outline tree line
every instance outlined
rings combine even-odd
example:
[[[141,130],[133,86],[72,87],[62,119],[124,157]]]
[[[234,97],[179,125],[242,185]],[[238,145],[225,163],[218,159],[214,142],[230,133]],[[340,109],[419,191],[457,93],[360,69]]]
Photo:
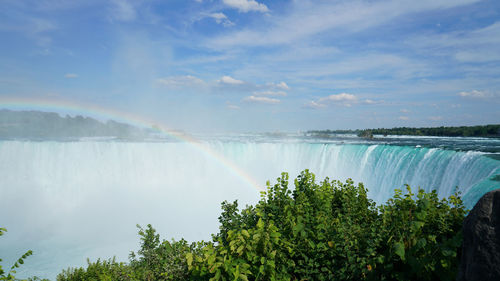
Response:
[[[391,135],[400,135],[423,136],[434,136],[457,137],[485,137],[500,138],[500,124],[494,125],[465,126],[453,127],[423,127],[419,128],[405,127],[399,127],[388,129],[384,128],[356,130],[318,130],[308,131],[307,133],[317,136],[337,134],[355,134],[361,137],[369,137],[375,135],[382,135],[386,136]]]

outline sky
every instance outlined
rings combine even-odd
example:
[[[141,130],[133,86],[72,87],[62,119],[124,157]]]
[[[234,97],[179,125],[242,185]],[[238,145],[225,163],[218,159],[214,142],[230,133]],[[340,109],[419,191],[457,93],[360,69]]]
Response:
[[[399,0],[389,1],[229,0],[0,0],[0,109],[2,98],[21,98],[95,105],[156,120],[168,128],[193,132],[232,132],[301,131],[313,129],[342,129],[500,124],[500,0]]]

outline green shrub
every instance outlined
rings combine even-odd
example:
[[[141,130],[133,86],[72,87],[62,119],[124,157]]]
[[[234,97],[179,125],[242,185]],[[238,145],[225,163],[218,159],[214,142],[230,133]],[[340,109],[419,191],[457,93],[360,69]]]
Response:
[[[397,189],[394,197],[379,207],[367,197],[367,189],[361,184],[355,185],[351,179],[344,183],[327,179],[317,185],[314,175],[306,170],[295,181],[295,190],[288,189],[288,176],[285,172],[273,187],[269,185],[256,207],[247,207],[238,213],[237,202],[222,204],[223,213],[220,217],[220,232],[214,236],[214,241],[202,249],[201,254],[187,254],[187,260],[192,280],[398,280],[451,280],[455,278],[459,259],[458,251],[461,243],[461,227],[466,211],[458,195],[454,195],[447,199],[438,200],[436,192],[426,193],[420,188],[415,196],[408,186],[405,194]]]
[[[135,280],[131,277],[133,276],[133,272],[130,267],[124,263],[116,262],[114,258],[112,259],[100,261],[99,259],[95,262],[91,262],[87,259],[88,265],[86,269],[82,268],[72,268],[65,270],[57,276],[57,281],[74,281],[97,280],[115,281]]]
[[[248,206],[239,211],[237,201],[231,203],[223,202],[218,233],[212,236],[212,241],[189,244],[184,240],[168,242],[162,241],[150,224],[144,229],[140,227],[141,249],[136,253],[131,252],[129,264],[117,263],[113,260],[93,263],[86,268],[67,270],[58,276],[59,281],[74,280],[454,280],[460,258],[461,228],[466,212],[458,193],[446,199],[439,199],[435,191],[428,193],[419,188],[415,195],[408,185],[405,191],[396,190],[394,197],[378,207],[367,195],[367,189],[361,184],[356,185],[349,179],[345,183],[327,178],[318,184],[313,174],[306,170],[300,174],[294,182],[295,188],[290,190],[288,175],[284,172],[275,185],[267,184],[267,191],[262,193],[260,201],[254,206]]]
[[[381,235],[384,239],[381,241],[383,260],[377,264],[381,272],[392,279],[407,280],[454,280],[459,264],[459,251],[462,241],[461,228],[466,211],[458,194],[453,195],[446,199],[439,200],[436,192],[425,193],[423,190],[419,189],[416,196],[412,193],[410,187],[406,185],[407,193],[403,195],[400,190],[396,190],[396,195],[380,208],[382,224]]]
[[[188,279],[188,270],[186,260],[186,254],[195,250],[195,245],[189,245],[183,238],[179,241],[174,241],[170,242],[165,240],[161,242],[159,236],[149,223],[145,230],[138,225],[140,237],[142,241],[141,248],[136,255],[133,251],[130,255],[130,266],[135,272],[134,277],[138,280],[184,280]]]
[[[167,242],[169,241],[161,241],[159,236],[151,225],[147,225],[145,229],[137,225],[141,239],[141,248],[137,253],[131,252],[130,263],[116,262],[115,258],[108,260],[98,260],[94,263],[87,260],[88,264],[86,269],[82,268],[72,268],[65,270],[57,276],[57,281],[109,280],[118,281],[141,280],[186,280],[189,278],[186,260],[186,253],[196,251],[195,244],[189,246],[185,240]]]

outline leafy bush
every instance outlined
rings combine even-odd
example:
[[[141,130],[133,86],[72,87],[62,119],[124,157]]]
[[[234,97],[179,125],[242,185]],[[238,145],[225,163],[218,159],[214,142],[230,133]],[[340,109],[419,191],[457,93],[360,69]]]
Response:
[[[92,263],[87,259],[88,265],[86,269],[82,268],[72,268],[65,270],[57,276],[57,281],[67,281],[71,280],[73,281],[96,280],[107,280],[111,281],[118,280],[132,280],[133,272],[129,265],[122,263],[116,262],[114,258],[112,259],[102,261],[98,259],[97,261]]]
[[[295,188],[290,190],[288,175],[284,172],[275,185],[267,184],[267,191],[262,193],[260,201],[254,206],[249,206],[239,211],[237,201],[231,203],[223,202],[219,231],[210,242],[200,242],[189,245],[186,241],[162,241],[150,224],[146,229],[138,228],[142,247],[136,254],[131,252],[129,265],[112,261],[90,263],[87,269],[67,270],[58,276],[58,280],[294,280],[454,280],[460,258],[461,228],[466,211],[458,194],[440,200],[435,191],[427,193],[420,189],[414,194],[408,185],[405,191],[396,190],[394,196],[385,204],[378,206],[367,197],[367,189],[361,184],[356,185],[349,179],[345,183],[327,178],[318,184],[314,175],[306,170],[294,182]]]
[[[367,197],[367,189],[361,184],[356,186],[351,179],[345,182],[325,180],[316,185],[314,175],[306,170],[295,181],[295,190],[288,189],[288,176],[285,172],[274,186],[269,186],[256,207],[247,207],[238,213],[237,202],[222,204],[223,211],[220,217],[220,233],[214,236],[214,241],[203,248],[201,255],[188,254],[187,259],[192,279],[197,280],[327,280],[454,280],[459,260],[457,253],[461,243],[461,227],[466,211],[457,194],[439,201],[436,192],[426,193],[420,188],[415,196],[408,185],[406,194],[397,189],[395,196],[384,205],[378,206]]]
[[[115,258],[108,260],[91,262],[87,259],[87,268],[72,268],[65,270],[57,276],[57,281],[110,280],[117,281],[140,280],[185,280],[189,279],[189,275],[186,260],[186,253],[196,252],[195,244],[190,245],[184,240],[168,242],[169,241],[160,241],[159,236],[151,225],[147,225],[145,229],[137,225],[141,239],[141,248],[137,253],[131,252],[130,257],[130,263],[116,262]]]
[[[186,260],[186,254],[195,250],[195,244],[190,245],[183,239],[176,241],[169,242],[165,240],[161,242],[159,236],[149,223],[147,228],[143,229],[138,225],[140,235],[142,240],[141,247],[137,254],[132,252],[130,255],[130,264],[135,273],[134,277],[138,280],[184,280],[188,279],[188,270]]]

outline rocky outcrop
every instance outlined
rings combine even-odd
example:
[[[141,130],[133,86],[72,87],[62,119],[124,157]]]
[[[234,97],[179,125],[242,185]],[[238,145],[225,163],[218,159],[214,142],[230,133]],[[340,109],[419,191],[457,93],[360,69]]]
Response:
[[[496,281],[500,280],[500,188],[486,194],[479,200],[464,220],[463,229],[463,239],[461,263],[456,281],[482,280],[480,281]]]

